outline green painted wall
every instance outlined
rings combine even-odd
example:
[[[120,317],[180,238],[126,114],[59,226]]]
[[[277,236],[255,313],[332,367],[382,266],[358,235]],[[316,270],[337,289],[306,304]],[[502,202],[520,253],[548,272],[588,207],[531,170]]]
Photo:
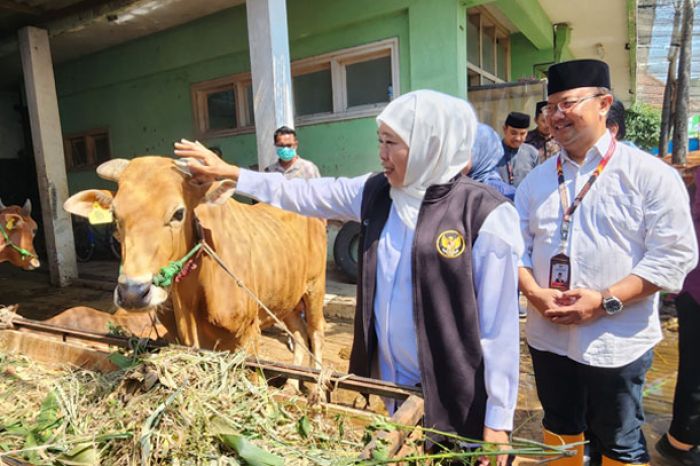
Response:
[[[56,78],[64,134],[73,134],[96,128],[108,128],[112,152],[115,157],[129,157],[142,154],[170,154],[174,140],[194,135],[190,84],[250,70],[245,6],[239,6],[193,22],[97,53],[57,67]],[[288,0],[288,12],[291,56],[293,60],[394,37],[399,39],[401,93],[417,88],[431,88],[461,96],[466,95],[466,7],[458,0],[357,0],[353,2],[329,2],[325,0]],[[325,175],[354,175],[377,169],[376,126],[373,117],[298,127],[301,154],[317,163]],[[227,159],[245,167],[256,162],[255,134],[251,133],[203,142],[221,147]],[[111,183],[98,180],[93,170],[69,173],[70,192]]]
[[[413,89],[423,89],[427,88],[439,90],[455,96],[466,97],[467,88],[466,15],[466,6],[460,2],[449,0],[435,1],[423,0],[412,3],[409,13],[411,61],[411,76]]]
[[[535,77],[539,78],[541,76],[534,76],[533,65],[544,63],[551,63],[553,59],[553,48],[543,49],[538,49],[521,33],[517,33],[510,36],[511,54],[511,80],[515,81],[519,79]],[[571,53],[569,48],[565,48],[562,57],[562,61],[574,59],[574,57]]]

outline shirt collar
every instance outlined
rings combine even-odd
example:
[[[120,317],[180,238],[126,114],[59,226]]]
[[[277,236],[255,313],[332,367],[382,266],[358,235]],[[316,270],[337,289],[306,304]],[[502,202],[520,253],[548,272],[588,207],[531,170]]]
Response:
[[[282,165],[281,161],[279,159],[277,162],[278,166],[285,172],[283,173],[288,173],[296,169],[298,169],[299,165],[298,163],[300,159],[301,158],[297,156],[296,160],[287,168],[285,169]]]
[[[579,164],[571,159],[563,147],[560,152],[564,155],[563,160],[572,164],[578,167],[582,167],[592,162],[598,163],[603,157],[607,151],[611,142],[612,136],[610,132],[606,129],[604,133],[592,147],[588,150],[584,159],[583,163]]]
[[[509,162],[519,151],[519,148],[513,148],[507,145],[503,139],[502,142],[502,146],[504,150],[504,155],[503,160],[505,160],[505,162]]]

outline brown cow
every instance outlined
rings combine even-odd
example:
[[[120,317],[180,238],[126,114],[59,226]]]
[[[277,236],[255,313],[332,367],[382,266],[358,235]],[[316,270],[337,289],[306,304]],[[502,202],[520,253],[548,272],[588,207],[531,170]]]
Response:
[[[323,221],[289,213],[265,204],[247,205],[231,199],[234,186],[229,179],[206,186],[198,186],[176,169],[172,158],[145,156],[130,160],[112,160],[98,167],[99,176],[119,182],[115,196],[110,191],[90,190],[78,193],[63,204],[67,212],[87,217],[96,202],[113,210],[122,247],[122,269],[115,292],[116,305],[131,311],[151,309],[171,298],[173,311],[162,313],[159,317],[168,330],[186,345],[204,348],[235,349],[241,347],[256,350],[260,329],[272,325],[273,320],[209,255],[203,254],[197,258],[197,267],[186,277],[166,288],[153,285],[153,278],[162,267],[185,256],[200,239],[200,234],[240,279],[293,333],[296,341],[309,342],[316,360],[321,359],[324,332],[323,301],[325,289],[326,235]],[[306,353],[303,345],[294,345],[294,364],[301,364]]]
[[[112,329],[126,331],[127,336],[155,339],[163,338],[167,339],[168,335],[165,327],[158,323],[153,312],[147,313],[131,313],[119,308],[114,314],[88,307],[80,306],[67,309],[52,317],[43,321],[43,323],[66,328],[101,334],[108,334]]]
[[[31,217],[31,203],[28,198],[23,207],[15,206],[6,206],[0,201],[0,235],[0,262],[8,261],[14,265],[26,270],[31,270],[39,267],[40,263],[34,250],[33,241],[37,228],[37,224]]]

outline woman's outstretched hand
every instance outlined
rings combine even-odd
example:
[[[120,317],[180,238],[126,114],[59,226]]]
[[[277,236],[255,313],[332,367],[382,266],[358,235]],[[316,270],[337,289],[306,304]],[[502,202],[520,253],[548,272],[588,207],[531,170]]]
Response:
[[[174,152],[176,156],[186,158],[195,159],[189,161],[188,167],[195,181],[202,183],[211,182],[220,178],[228,178],[237,181],[240,171],[239,167],[227,163],[213,152],[198,141],[193,142],[182,138],[181,141],[174,144]]]

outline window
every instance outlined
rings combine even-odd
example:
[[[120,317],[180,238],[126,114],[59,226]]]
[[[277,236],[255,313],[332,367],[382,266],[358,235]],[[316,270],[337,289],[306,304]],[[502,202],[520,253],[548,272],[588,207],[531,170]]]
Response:
[[[348,107],[356,107],[364,105],[379,103],[388,103],[393,95],[391,57],[388,55],[381,57],[347,65],[346,67],[347,99]]]
[[[375,43],[341,50],[327,54],[295,61],[291,63],[294,111],[296,123],[300,125],[343,119],[377,115],[393,97],[399,88],[398,55],[398,40],[390,39]],[[192,85],[195,124],[199,135],[212,137],[252,131],[254,123],[252,82],[250,72]]]
[[[292,83],[294,99],[295,115],[300,116],[319,114],[331,114],[333,110],[332,75],[329,63],[321,69],[308,71],[304,74],[297,75],[292,77]]]
[[[376,115],[392,99],[399,88],[398,69],[398,42],[395,38],[375,43],[337,51],[329,54],[292,62],[295,116],[299,124]]]
[[[96,129],[83,133],[64,137],[64,150],[67,169],[93,168],[111,158],[111,152],[108,131],[104,129]]]
[[[207,113],[208,127],[213,130],[227,129],[231,129],[237,126],[235,107],[235,94],[233,88],[213,92],[207,95]]]
[[[252,84],[249,73],[246,73],[196,84],[192,86],[192,99],[194,107],[195,124],[199,135],[205,134],[211,136],[234,134],[250,130],[254,122],[252,112]]]
[[[468,86],[472,87],[507,82],[509,78],[509,31],[502,26],[485,9],[479,8],[468,9],[467,34]]]

